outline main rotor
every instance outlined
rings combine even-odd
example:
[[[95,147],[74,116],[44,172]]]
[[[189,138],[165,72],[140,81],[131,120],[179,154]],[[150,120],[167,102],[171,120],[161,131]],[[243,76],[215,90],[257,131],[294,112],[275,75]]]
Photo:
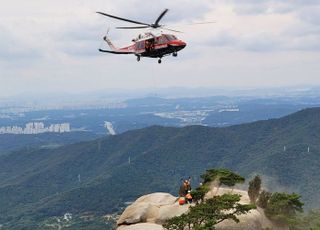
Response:
[[[163,28],[167,30],[175,32],[181,32],[176,30],[165,28],[164,27],[164,25],[159,24],[159,23],[169,10],[170,9],[165,9],[158,17],[155,21],[154,23],[149,23],[141,22],[134,20],[124,18],[116,16],[102,12],[96,12],[96,13],[119,20],[125,21],[131,23],[141,25],[139,26],[129,26],[115,27],[118,29],[140,29],[151,28],[155,29],[159,28]]]

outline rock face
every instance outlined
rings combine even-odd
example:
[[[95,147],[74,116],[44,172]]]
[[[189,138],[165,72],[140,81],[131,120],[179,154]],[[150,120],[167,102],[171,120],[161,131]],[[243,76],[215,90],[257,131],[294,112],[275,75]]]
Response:
[[[175,216],[180,215],[188,211],[189,205],[178,205],[177,198],[167,193],[154,193],[147,195],[143,196],[138,199],[131,205],[127,207],[117,222],[117,225],[122,227],[117,229],[132,229],[130,225],[141,223],[151,223],[158,224],[158,226],[153,226],[156,228],[147,228],[150,229],[159,229],[158,227],[160,226],[162,230],[161,224],[163,224],[165,220],[169,219]]]
[[[167,193],[155,193],[143,196],[136,200],[132,205],[128,206],[120,217],[117,223],[118,227],[117,230],[163,230],[162,224],[167,220],[175,216],[178,216],[188,211],[190,205],[179,205],[177,201],[179,199]],[[288,228],[281,226],[277,226],[268,220],[265,216],[263,210],[259,208],[251,211],[247,214],[238,216],[240,223],[236,223],[231,220],[224,221],[216,226],[216,230],[259,230],[263,228],[271,228],[274,230],[285,230]],[[206,194],[206,198],[227,193],[239,194],[241,195],[241,199],[240,203],[245,204],[249,204],[249,198],[246,191],[225,189],[221,187],[218,191],[214,188]]]
[[[117,228],[117,230],[163,230],[163,227],[161,225],[150,223],[138,223],[140,224],[136,224],[125,226],[123,225]]]

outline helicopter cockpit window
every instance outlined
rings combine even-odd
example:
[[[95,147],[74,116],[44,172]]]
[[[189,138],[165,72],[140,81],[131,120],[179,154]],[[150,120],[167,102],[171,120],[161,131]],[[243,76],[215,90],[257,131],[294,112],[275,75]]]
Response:
[[[168,41],[167,37],[163,35],[164,36],[159,37],[159,43],[164,43],[168,42]]]
[[[166,35],[166,36],[169,41],[176,40],[177,38],[173,35]]]

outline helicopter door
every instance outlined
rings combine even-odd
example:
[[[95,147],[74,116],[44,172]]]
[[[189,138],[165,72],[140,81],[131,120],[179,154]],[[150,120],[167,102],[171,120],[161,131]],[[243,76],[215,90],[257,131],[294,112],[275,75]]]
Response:
[[[136,43],[136,50],[139,52],[143,52],[145,48],[145,42],[144,41],[140,41]]]
[[[145,48],[146,52],[150,52],[150,51],[154,50],[155,43],[155,39],[153,38],[151,39],[149,39],[145,41]]]

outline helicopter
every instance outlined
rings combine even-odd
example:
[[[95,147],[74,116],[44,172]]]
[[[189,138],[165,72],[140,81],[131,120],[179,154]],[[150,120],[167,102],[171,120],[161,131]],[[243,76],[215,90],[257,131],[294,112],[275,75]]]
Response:
[[[116,48],[108,36],[108,32],[103,38],[110,48],[111,50],[99,49],[100,52],[115,54],[128,54],[135,55],[138,61],[140,61],[142,57],[154,58],[158,58],[158,63],[161,64],[163,56],[171,55],[177,58],[178,52],[185,48],[187,44],[183,41],[177,38],[174,34],[164,33],[161,30],[160,34],[156,34],[150,31],[138,35],[136,38],[132,39],[133,44],[125,47],[120,48]],[[101,12],[95,12],[101,15],[139,25],[140,26],[128,26],[116,27],[116,29],[145,29],[149,28],[154,29],[162,28],[165,26],[160,24],[159,24],[161,20],[169,10],[165,9],[152,24],[137,21],[124,18]],[[179,33],[180,31],[175,30],[167,28],[164,28],[166,30]]]

